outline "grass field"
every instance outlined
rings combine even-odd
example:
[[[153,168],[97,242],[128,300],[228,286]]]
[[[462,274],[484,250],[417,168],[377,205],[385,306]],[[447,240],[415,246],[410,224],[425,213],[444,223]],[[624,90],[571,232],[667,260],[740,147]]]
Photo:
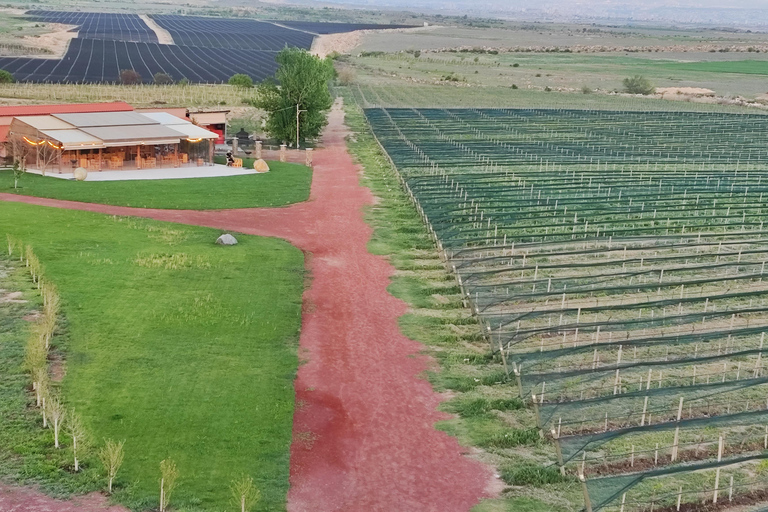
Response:
[[[188,179],[113,181],[107,182],[80,182],[29,174],[22,176],[19,189],[13,189],[13,176],[10,170],[0,171],[0,192],[49,198],[123,206],[168,209],[215,209],[273,207],[282,206],[308,200],[312,176],[312,170],[305,166],[291,163],[269,162],[271,171],[267,173],[238,176]]]
[[[737,54],[700,52],[681,53],[627,52],[616,51],[611,53],[517,52],[501,53],[497,55],[447,52],[423,53],[417,58],[408,53],[378,54],[349,57],[349,62],[358,73],[357,82],[362,85],[383,85],[397,81],[401,88],[409,89],[418,84],[448,83],[462,89],[473,88],[473,92],[485,87],[499,87],[541,90],[546,88],[581,92],[583,88],[604,91],[623,90],[623,78],[640,74],[647,77],[656,87],[702,87],[711,89],[720,96],[739,95],[751,97],[767,92],[763,78],[768,62],[764,53],[742,53],[740,60],[720,60]]]
[[[66,375],[61,386],[68,405],[82,414],[95,439],[125,439],[126,459],[118,478],[116,500],[138,509],[157,507],[159,462],[169,456],[177,462],[180,471],[179,486],[171,504],[181,510],[228,511],[230,481],[243,474],[252,475],[264,497],[257,510],[283,509],[288,485],[288,463],[294,402],[293,381],[297,365],[296,346],[300,322],[303,269],[303,255],[285,242],[242,235],[234,248],[213,245],[219,231],[172,224],[0,202],[1,236],[8,232],[34,247],[50,278],[59,287],[65,319]],[[56,479],[56,475],[33,475],[29,478]]]

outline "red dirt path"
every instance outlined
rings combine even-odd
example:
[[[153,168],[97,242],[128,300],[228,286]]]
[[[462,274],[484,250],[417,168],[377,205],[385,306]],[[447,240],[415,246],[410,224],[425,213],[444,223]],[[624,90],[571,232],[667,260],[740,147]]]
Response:
[[[212,211],[177,211],[127,208],[0,194],[0,200],[13,201],[120,215],[130,215],[283,238],[310,254],[308,265],[313,280],[305,294],[300,357],[309,361],[300,367],[295,384],[297,404],[294,420],[288,509],[292,512],[317,511],[357,511],[438,512],[467,511],[484,496],[493,479],[491,469],[463,455],[467,451],[453,438],[434,429],[434,423],[446,417],[435,410],[441,399],[419,375],[434,362],[419,353],[424,347],[400,334],[397,319],[406,312],[406,304],[386,293],[394,270],[385,258],[371,255],[365,247],[373,231],[363,220],[361,209],[374,201],[369,189],[359,186],[359,170],[346,150],[343,113],[337,104],[323,137],[323,149],[316,151],[310,201],[285,208]]]

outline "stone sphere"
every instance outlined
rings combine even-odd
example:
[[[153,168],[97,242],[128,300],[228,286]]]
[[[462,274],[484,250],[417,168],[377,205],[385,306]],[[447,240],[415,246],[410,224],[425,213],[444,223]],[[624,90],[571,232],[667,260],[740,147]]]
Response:
[[[88,174],[86,169],[82,167],[79,167],[74,170],[74,176],[77,181],[82,181],[86,180]]]

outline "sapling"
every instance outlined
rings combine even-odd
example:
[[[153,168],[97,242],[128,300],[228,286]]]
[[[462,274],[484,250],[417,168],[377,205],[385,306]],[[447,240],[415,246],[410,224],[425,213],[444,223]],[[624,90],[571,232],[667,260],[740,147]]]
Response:
[[[56,448],[60,448],[59,437],[61,427],[66,417],[66,409],[58,397],[49,396],[44,407],[47,409],[48,416],[53,425],[54,435],[54,443]]]
[[[80,416],[73,411],[69,416],[69,420],[67,423],[67,430],[72,440],[72,447],[74,463],[74,471],[77,472],[79,471],[78,449],[83,452],[87,449],[89,441],[88,433],[83,424]]]
[[[233,504],[242,512],[248,512],[261,500],[261,494],[254,484],[252,477],[244,475],[240,479],[233,481],[231,488],[232,498]]]
[[[112,440],[106,440],[105,445],[99,452],[99,457],[107,473],[108,481],[108,492],[111,494],[114,479],[123,462],[124,454],[124,440],[119,442],[119,443]]]
[[[12,169],[14,178],[14,189],[18,189],[18,182],[21,177],[25,172],[24,166],[20,166],[18,159],[17,161],[14,161]]]
[[[175,487],[178,476],[178,471],[174,462],[170,459],[164,459],[160,464],[161,477],[160,482],[160,512],[165,512],[167,506],[170,500],[171,494]]]

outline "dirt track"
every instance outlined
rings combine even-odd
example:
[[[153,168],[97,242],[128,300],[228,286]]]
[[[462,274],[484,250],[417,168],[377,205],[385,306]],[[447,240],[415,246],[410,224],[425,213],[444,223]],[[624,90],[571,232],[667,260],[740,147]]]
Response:
[[[490,469],[462,455],[465,451],[454,438],[434,429],[434,423],[445,416],[435,410],[440,400],[427,381],[418,376],[433,362],[419,353],[423,346],[399,333],[397,318],[406,312],[406,305],[385,291],[394,270],[384,258],[371,255],[365,247],[373,231],[362,218],[362,208],[374,200],[369,190],[360,186],[358,171],[346,149],[343,112],[336,106],[323,137],[323,149],[317,151],[310,201],[286,208],[215,211],[143,210],[0,194],[0,200],[14,201],[121,215],[131,215],[287,239],[306,253],[313,283],[305,293],[300,357],[308,362],[300,367],[295,385],[298,406],[294,418],[294,440],[291,450],[291,487],[288,497],[288,511],[360,511],[435,512],[467,511],[482,498],[493,478]]]

